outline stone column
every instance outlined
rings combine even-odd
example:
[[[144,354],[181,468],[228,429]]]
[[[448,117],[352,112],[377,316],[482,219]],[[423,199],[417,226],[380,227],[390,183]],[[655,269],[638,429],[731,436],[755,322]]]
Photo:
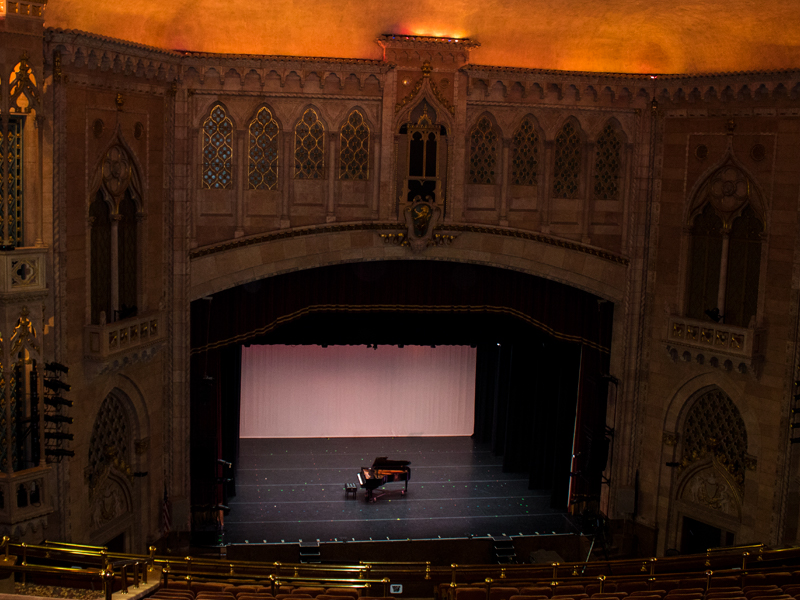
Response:
[[[286,228],[290,227],[289,209],[293,188],[293,171],[294,157],[292,149],[292,142],[293,136],[291,131],[281,131],[283,146],[283,162],[279,159],[279,163],[280,175],[283,179],[282,202],[280,220],[280,228]]]
[[[111,217],[111,240],[110,245],[111,263],[110,267],[111,277],[111,310],[112,314],[108,316],[108,322],[113,322],[117,320],[119,308],[119,261],[118,238],[118,229],[119,223],[122,217],[117,211]],[[115,199],[115,205],[118,205]]]
[[[327,175],[328,188],[327,201],[327,207],[326,222],[330,223],[336,221],[335,210],[335,192],[336,170],[336,139],[339,132],[330,131],[328,134],[328,152]]]
[[[501,226],[508,226],[508,197],[510,173],[510,152],[511,138],[502,139],[501,170],[500,174],[501,182],[499,221]]]
[[[234,133],[235,147],[239,157],[236,167],[237,172],[235,180],[235,201],[234,214],[235,226],[234,237],[236,238],[244,236],[244,191],[247,187],[248,175],[249,157],[245,146],[246,132],[241,130],[236,130]]]

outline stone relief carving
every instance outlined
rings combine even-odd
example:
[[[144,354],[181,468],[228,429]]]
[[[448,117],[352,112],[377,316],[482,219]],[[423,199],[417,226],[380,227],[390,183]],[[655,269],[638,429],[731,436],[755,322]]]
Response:
[[[95,496],[91,508],[91,527],[95,529],[113,520],[129,511],[128,504],[124,493],[117,482],[108,480]]]
[[[723,513],[738,519],[740,510],[740,501],[737,493],[719,467],[715,465],[697,472],[688,480],[683,490],[682,499]]]

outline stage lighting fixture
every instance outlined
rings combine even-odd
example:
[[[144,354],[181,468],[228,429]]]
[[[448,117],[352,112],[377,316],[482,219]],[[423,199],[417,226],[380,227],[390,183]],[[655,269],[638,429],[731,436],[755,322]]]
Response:
[[[232,463],[224,460],[222,459],[217,459],[217,463],[224,466],[228,468],[230,468],[232,467]]]
[[[44,403],[55,408],[58,408],[62,406],[72,407],[74,401],[63,398],[59,396],[53,396],[55,397],[45,398]]]
[[[62,457],[74,457],[74,452],[70,450],[60,449],[51,449],[45,448],[45,456]]]
[[[54,392],[65,391],[71,391],[71,386],[56,379],[52,379],[44,378],[44,386]]]
[[[44,415],[45,422],[56,423],[60,423],[73,424],[73,418],[62,415]]]
[[[45,439],[53,440],[66,441],[74,441],[74,435],[70,433],[58,432],[45,432]]]
[[[61,363],[55,362],[51,362],[49,363],[45,363],[45,369],[54,372],[58,372],[65,375],[69,373],[69,368]]]

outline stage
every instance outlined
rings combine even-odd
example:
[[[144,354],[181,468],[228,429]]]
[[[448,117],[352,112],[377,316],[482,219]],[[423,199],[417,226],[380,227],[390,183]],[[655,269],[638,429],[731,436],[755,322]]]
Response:
[[[414,540],[499,535],[511,536],[578,532],[567,514],[549,508],[551,490],[529,491],[527,474],[502,473],[502,459],[492,455],[488,445],[477,444],[469,437],[404,437],[400,438],[327,438],[241,439],[236,481],[236,496],[228,500],[230,511],[224,522],[224,543],[292,543],[300,541],[322,541]],[[390,484],[386,490],[396,490],[371,503],[365,502],[363,490],[359,489],[356,499],[345,497],[344,483],[358,483],[357,474],[363,466],[370,466],[376,456],[411,461],[411,475],[406,496],[401,495],[402,482]]]

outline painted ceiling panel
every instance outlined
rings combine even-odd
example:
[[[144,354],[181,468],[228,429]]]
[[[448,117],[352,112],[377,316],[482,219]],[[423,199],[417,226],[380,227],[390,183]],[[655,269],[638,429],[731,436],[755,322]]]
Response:
[[[467,37],[482,44],[470,54],[472,64],[529,68],[632,73],[689,73],[800,68],[800,11],[795,0],[693,0],[670,2],[654,0],[391,0],[376,2],[361,0],[231,0],[224,2],[209,0],[49,0],[46,11],[46,27],[76,29],[162,48],[203,52],[361,58],[381,58],[381,49],[374,41],[382,33]]]

